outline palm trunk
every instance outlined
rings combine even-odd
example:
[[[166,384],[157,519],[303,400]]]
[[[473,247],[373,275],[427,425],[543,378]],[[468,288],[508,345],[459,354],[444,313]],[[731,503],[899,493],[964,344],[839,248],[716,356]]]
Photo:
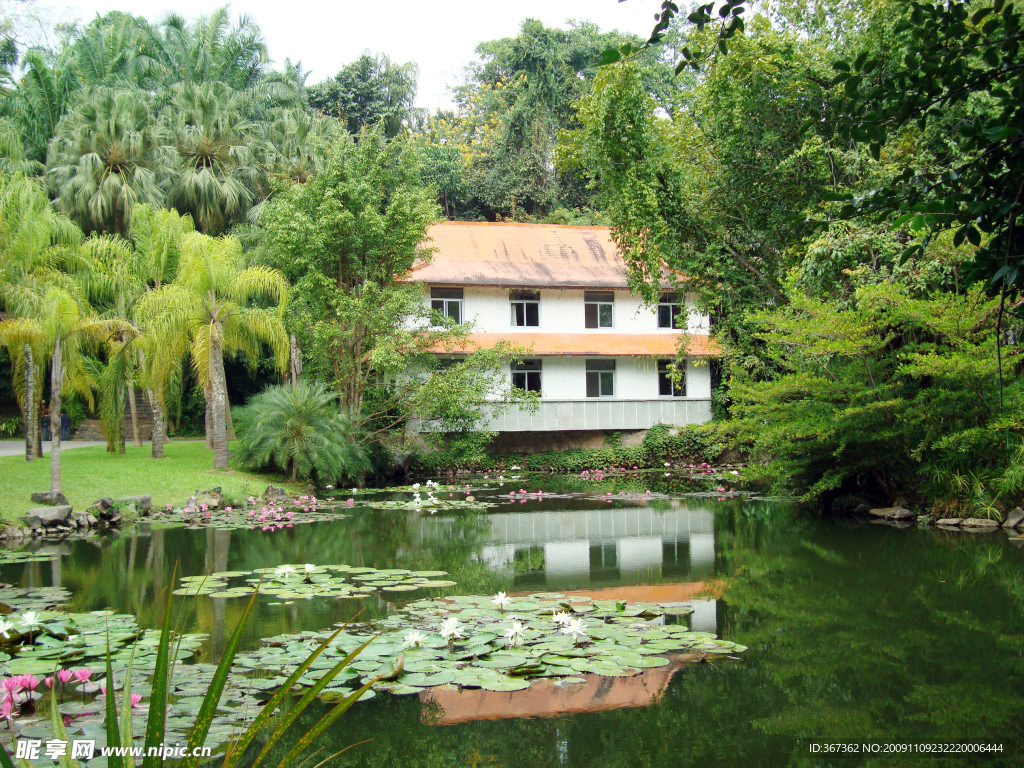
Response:
[[[147,390],[147,396],[149,400],[151,408],[153,421],[152,440],[152,457],[159,459],[164,458],[164,444],[165,440],[164,423],[164,416],[162,408],[153,390]]]
[[[212,450],[213,446],[212,433],[213,433],[212,418],[211,390],[208,386],[204,391],[205,409],[205,446],[207,450]]]
[[[62,341],[59,332],[56,339],[51,367],[51,396],[50,405],[51,445],[50,492],[61,492],[61,468],[60,459],[61,437],[60,425],[61,403],[61,391],[64,372],[62,358]]]
[[[117,423],[118,447],[118,453],[122,455],[126,454],[124,419],[123,408],[124,398],[126,393],[124,390],[119,394],[121,395],[122,413],[120,418]]]
[[[226,387],[226,374],[225,376],[224,387],[225,419],[227,440],[235,440],[235,435],[233,429],[233,422],[230,407],[230,402]]]
[[[140,435],[140,430],[138,420],[136,399],[134,386],[129,386],[128,393],[131,418],[133,437],[133,443],[135,447],[142,447],[142,441]]]
[[[24,347],[25,365],[24,375],[25,383],[23,419],[24,423],[26,445],[25,450],[25,462],[32,462],[35,458],[34,454],[35,422],[33,411],[35,376],[32,354],[30,345],[26,343]]]
[[[228,453],[225,414],[225,376],[223,364],[220,326],[218,322],[211,330],[209,370],[211,397],[209,402],[212,427],[212,442],[214,454],[214,468],[228,468]]]
[[[34,456],[41,459],[43,455],[42,446],[42,437],[43,431],[41,427],[42,389],[42,381],[35,394],[32,405],[32,412],[34,439]]]
[[[297,383],[301,374],[302,365],[301,351],[294,335],[290,335],[290,366],[291,382]]]

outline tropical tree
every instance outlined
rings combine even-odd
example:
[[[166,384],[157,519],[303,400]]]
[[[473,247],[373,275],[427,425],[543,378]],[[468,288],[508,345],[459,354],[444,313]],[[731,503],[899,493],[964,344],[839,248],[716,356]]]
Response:
[[[243,269],[241,244],[233,237],[214,238],[193,231],[183,236],[177,276],[172,282],[144,295],[138,305],[137,316],[154,339],[153,362],[156,371],[168,371],[187,355],[206,397],[208,418],[208,435],[213,448],[215,468],[226,468],[228,464],[227,435],[227,395],[223,360],[225,353],[242,353],[249,364],[254,365],[259,358],[261,343],[271,346],[278,370],[284,372],[288,363],[288,339],[282,319],[289,297],[289,285],[283,274],[277,270],[260,266]],[[256,299],[276,307],[272,308],[255,304]]]
[[[174,151],[166,143],[163,127],[152,112],[150,99],[141,92],[96,88],[84,93],[73,111],[62,120],[57,135],[51,143],[48,159],[50,185],[59,209],[67,213],[86,230],[125,235],[133,206],[140,202],[159,206],[163,203],[175,171]]]
[[[337,408],[337,394],[320,383],[300,380],[289,384],[270,387],[254,397],[240,413],[237,422],[240,447],[236,460],[239,466],[256,471],[272,469],[286,473],[293,482],[315,478],[321,486],[359,483],[371,467],[365,445],[355,437],[350,422]]]
[[[264,163],[269,173],[281,176],[292,182],[305,183],[317,169],[325,151],[325,143],[339,131],[339,123],[336,119],[316,116],[306,110],[283,110],[275,120],[262,125]]]
[[[246,98],[221,82],[200,85],[185,83],[174,87],[171,102],[164,112],[164,124],[171,135],[180,159],[180,172],[175,180],[170,199],[179,212],[190,212],[204,234],[220,234],[232,224],[243,220],[256,199],[256,192],[262,178],[262,172],[255,160],[256,125],[244,116]]]
[[[42,186],[37,180],[16,177],[6,183],[0,192],[0,307],[10,316],[31,315],[37,303],[42,283],[57,276],[49,267],[48,258],[55,249],[72,248],[81,240],[81,232],[70,220],[54,211]],[[25,326],[17,333],[11,331],[4,338],[14,369],[14,388],[22,408],[26,442],[26,461],[41,455],[38,415],[42,390],[38,371],[44,370],[48,346],[36,327]]]
[[[332,78],[308,88],[309,105],[311,109],[342,121],[351,134],[358,134],[363,127],[381,124],[388,139],[395,137],[414,114],[413,104],[416,95],[418,70],[414,63],[396,64],[385,54],[372,55],[367,51],[355,61],[347,65]]]
[[[83,28],[72,44],[72,53],[74,65],[80,79],[90,86],[105,86],[128,89],[140,88],[151,89],[161,73],[159,41],[148,21],[144,18],[120,11],[113,11],[102,16],[98,16]]]
[[[82,85],[77,77],[70,50],[66,50],[55,56],[49,56],[43,51],[30,51],[23,57],[22,66],[24,71],[16,89],[2,105],[2,112],[12,123],[20,135],[28,159],[41,163],[46,161],[51,140],[56,134],[61,119],[69,108],[75,94]]]

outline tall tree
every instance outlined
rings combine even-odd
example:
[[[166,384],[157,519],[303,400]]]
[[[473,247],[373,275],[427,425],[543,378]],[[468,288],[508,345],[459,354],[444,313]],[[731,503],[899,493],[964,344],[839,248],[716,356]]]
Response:
[[[341,120],[352,134],[357,134],[365,126],[381,124],[387,137],[395,137],[413,115],[418,73],[414,63],[396,64],[385,54],[372,55],[367,51],[355,61],[347,65],[332,78],[308,88],[309,105],[312,109]]]
[[[86,92],[81,96],[75,109],[62,120],[57,135],[51,143],[48,159],[50,185],[59,208],[80,224],[84,230],[125,235],[133,206],[140,202],[158,206],[163,204],[169,187],[176,174],[174,151],[168,144],[163,126],[153,113],[149,99],[142,92],[95,88]]]
[[[215,468],[226,468],[228,464],[226,416],[226,386],[223,361],[225,353],[241,352],[252,366],[259,360],[261,344],[270,345],[278,370],[284,372],[288,363],[288,338],[281,318],[290,297],[288,282],[279,271],[265,267],[242,268],[242,245],[233,237],[213,238],[193,231],[182,238],[178,274],[172,282],[144,295],[139,303],[137,315],[157,342],[154,365],[161,370],[168,370],[175,359],[180,360],[188,353],[195,374],[208,398]],[[258,299],[271,307],[256,304]]]

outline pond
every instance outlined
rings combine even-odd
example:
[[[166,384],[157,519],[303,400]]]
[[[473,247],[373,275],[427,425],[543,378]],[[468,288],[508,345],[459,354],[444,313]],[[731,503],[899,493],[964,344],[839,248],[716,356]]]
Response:
[[[630,601],[690,604],[689,627],[749,646],[740,656],[701,663],[674,662],[632,677],[587,677],[587,683],[566,688],[545,684],[514,692],[426,689],[420,695],[381,695],[353,707],[329,733],[324,756],[361,741],[336,764],[367,767],[522,766],[650,767],[818,764],[865,765],[865,760],[809,758],[809,741],[932,742],[981,738],[1002,743],[1003,753],[944,759],[944,765],[1013,764],[1024,752],[1024,550],[1004,534],[977,534],[816,518],[784,502],[729,495],[672,493],[680,486],[661,486],[650,500],[640,489],[657,483],[642,477],[615,486],[529,477],[476,495],[496,505],[482,510],[420,511],[359,506],[367,498],[409,499],[408,495],[359,496],[345,519],[310,523],[273,531],[192,529],[143,523],[118,535],[41,545],[58,555],[50,562],[7,563],[0,568],[0,581],[23,587],[59,585],[71,591],[70,611],[110,610],[137,615],[140,625],[156,626],[174,567],[180,577],[306,563],[443,572],[458,586],[389,593],[380,590],[362,599],[260,597],[246,634],[246,648],[257,648],[261,638],[299,630],[322,630],[362,612],[359,619],[383,618],[423,596],[558,593]],[[216,661],[246,602],[202,595],[188,600],[187,631],[207,633],[200,660]],[[901,759],[900,765],[932,762],[924,757]],[[309,724],[325,710],[303,714]],[[546,494],[518,495],[519,487]]]

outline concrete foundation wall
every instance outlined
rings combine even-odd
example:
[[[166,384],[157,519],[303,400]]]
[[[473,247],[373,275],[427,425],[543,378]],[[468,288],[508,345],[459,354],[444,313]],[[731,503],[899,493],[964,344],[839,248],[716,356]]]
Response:
[[[614,431],[594,430],[569,430],[563,431],[511,432],[498,433],[488,448],[488,453],[499,454],[515,454],[524,455],[542,453],[548,451],[560,451],[576,449],[593,449],[611,447]],[[618,433],[623,446],[634,447],[641,443],[648,430],[624,430]]]

